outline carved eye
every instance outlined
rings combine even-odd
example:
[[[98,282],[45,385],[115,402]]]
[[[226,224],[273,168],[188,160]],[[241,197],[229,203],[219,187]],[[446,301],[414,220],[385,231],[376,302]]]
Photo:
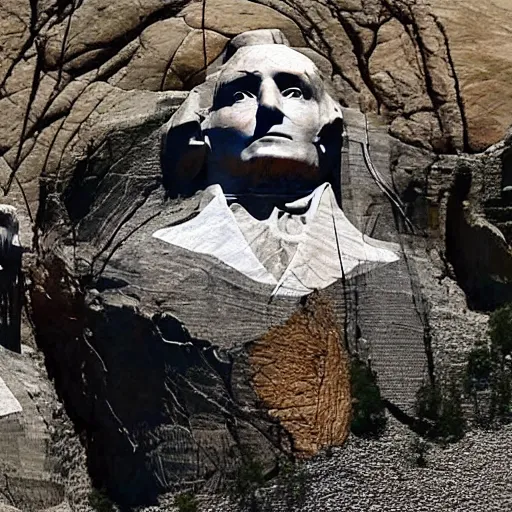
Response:
[[[282,96],[286,98],[303,98],[304,96],[303,92],[300,88],[296,87],[291,87],[286,89],[282,92]]]
[[[233,98],[235,102],[246,101],[244,100],[255,98],[254,94],[248,91],[238,91],[233,94]]]

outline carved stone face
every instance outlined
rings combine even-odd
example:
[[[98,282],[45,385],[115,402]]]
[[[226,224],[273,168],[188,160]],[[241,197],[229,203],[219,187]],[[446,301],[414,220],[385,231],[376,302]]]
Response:
[[[208,183],[221,183],[225,191],[236,192],[242,190],[263,189],[267,186],[273,190],[279,189],[280,184],[287,190],[304,188],[325,181],[325,169],[321,169],[320,160],[325,149],[319,142],[319,132],[328,121],[322,113],[321,103],[326,95],[318,69],[309,58],[283,45],[272,44],[245,47],[238,50],[221,72],[218,79],[212,108],[202,127],[212,147],[207,162]]]

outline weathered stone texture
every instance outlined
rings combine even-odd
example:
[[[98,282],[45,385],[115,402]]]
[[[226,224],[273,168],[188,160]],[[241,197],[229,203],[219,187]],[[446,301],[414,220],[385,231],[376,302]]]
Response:
[[[512,120],[511,9],[509,0],[259,0],[207,0],[203,26],[202,2],[179,0],[39,2],[0,0],[0,186],[20,212],[22,244],[29,246],[35,224],[39,264],[31,269],[33,310],[51,374],[87,445],[88,464],[97,480],[126,501],[151,498],[180,478],[207,480],[213,487],[219,474],[233,470],[244,448],[257,454],[267,471],[274,470],[277,453],[293,453],[293,440],[303,453],[344,441],[348,426],[346,360],[336,333],[297,304],[286,301],[269,306],[262,288],[251,288],[231,272],[213,278],[212,261],[200,258],[193,272],[186,254],[162,251],[147,235],[151,230],[194,213],[198,198],[171,204],[158,191],[161,182],[157,132],[192,87],[204,79],[205,68],[217,66],[229,38],[249,29],[280,28],[292,45],[319,61],[346,110],[347,130],[343,158],[343,205],[352,222],[367,234],[402,243],[402,262],[379,275],[349,285],[348,300],[364,337],[372,337],[374,362],[385,397],[407,407],[426,375],[425,342],[428,333],[440,375],[462,359],[476,338],[486,338],[486,315],[467,307],[487,309],[510,299],[511,272],[512,208],[503,187],[512,181],[510,139],[477,156],[458,157],[457,153],[480,151],[501,140]],[[1,419],[1,454],[18,472],[18,483],[13,482],[17,509],[27,510],[24,499],[42,508],[57,505],[64,495],[77,511],[86,504],[89,487],[84,452],[71,425],[58,429],[55,450],[69,480],[48,484],[49,405],[37,399],[36,381],[48,384],[19,358],[3,356],[2,376],[24,407],[23,415]],[[365,121],[359,109],[369,114],[370,153],[378,170],[401,197],[417,234],[404,235],[405,228],[368,173],[364,157]],[[257,373],[251,382],[250,360],[257,367],[270,360],[271,386]],[[457,176],[471,176],[468,194],[461,194]],[[315,405],[304,408],[297,380]],[[159,285],[171,281],[181,295]],[[493,298],[492,304],[478,302],[483,295]],[[309,418],[305,428],[295,411]],[[2,495],[0,507],[14,505]],[[348,500],[345,487],[336,499]],[[316,405],[322,414],[312,422]]]
[[[5,0],[0,5],[0,82],[4,81],[5,76],[12,67],[15,60],[19,59],[20,50],[24,47],[29,38],[30,10],[30,5],[28,1],[20,2],[13,0]]]
[[[428,0],[438,23],[443,29],[453,62],[453,68],[457,78],[466,119],[469,145],[473,150],[480,151],[502,139],[512,122],[511,116],[512,108],[512,41],[510,35],[512,28],[512,4],[506,0],[495,0],[483,3],[476,0],[457,0],[448,3],[441,0]]]
[[[143,89],[155,91],[167,89],[181,89],[184,85],[176,76],[172,82],[174,74],[169,72],[175,54],[190,30],[182,18],[173,18],[159,21],[151,25],[142,32],[137,43],[137,48],[128,63],[111,78],[109,82],[123,89]]]
[[[252,347],[250,358],[253,373],[252,381],[258,396],[269,410],[270,415],[276,418],[293,437],[295,450],[308,454],[316,454],[322,447],[342,445],[349,433],[351,413],[350,378],[348,356],[345,349],[342,332],[328,303],[312,296],[303,309],[293,314],[284,325],[272,328]]]
[[[52,431],[50,426],[52,409],[55,404],[55,396],[50,384],[37,366],[36,359],[30,357],[30,349],[25,347],[24,356],[12,353],[0,346],[0,369],[3,399],[8,392],[18,403],[18,409],[6,408],[7,403],[0,401],[0,470],[2,474],[2,481],[0,485],[0,511],[4,505],[14,506],[12,510],[42,510],[60,504],[65,496],[64,480],[59,473],[56,458],[52,457],[51,439]]]
[[[260,5],[256,2],[229,0],[211,0],[206,2],[204,28],[220,33],[228,37],[232,37],[243,32],[264,28],[278,29],[283,32],[293,46],[304,46],[304,40],[300,29],[294,22],[273,9]],[[203,22],[202,1],[192,1],[181,13],[189,26],[196,29],[203,29]]]
[[[151,22],[175,13],[177,8],[186,2],[167,0],[147,0],[143,2],[92,0],[73,5],[71,12],[47,31],[44,37],[44,64],[49,69],[58,69],[62,66],[64,70],[77,72],[88,64],[102,58],[102,54],[111,53],[125,45],[126,41],[136,37],[143,27]]]

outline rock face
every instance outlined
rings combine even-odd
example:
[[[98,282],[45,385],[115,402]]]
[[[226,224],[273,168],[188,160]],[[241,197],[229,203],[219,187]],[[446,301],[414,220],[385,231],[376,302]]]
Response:
[[[492,310],[512,300],[511,280],[512,276],[512,254],[508,227],[509,197],[507,191],[503,189],[505,175],[503,167],[510,149],[508,145],[502,143],[492,148],[478,158],[472,159],[462,159],[455,165],[453,182],[450,195],[446,203],[446,254],[453,267],[457,280],[466,293],[470,307],[481,310]],[[460,250],[461,247],[473,247],[472,251]]]
[[[481,151],[503,138],[511,123],[509,115],[511,96],[509,84],[511,78],[509,31],[512,25],[512,6],[505,0],[496,0],[484,6],[477,1],[463,2],[459,0],[449,6],[440,0],[430,0],[438,24],[443,30],[449,47],[455,75],[457,79],[465,114],[469,147],[474,150]]]
[[[154,95],[154,103],[142,119],[123,109],[111,131],[103,134],[96,123],[84,141],[89,150],[81,173],[74,168],[59,177],[46,176],[39,242],[40,257],[32,275],[32,305],[38,338],[48,358],[48,364],[73,420],[86,438],[89,468],[97,486],[104,486],[119,500],[126,503],[150,502],[158,492],[169,490],[179,480],[193,479],[211,483],[229,477],[242,458],[257,457],[268,472],[274,469],[279,453],[312,452],[325,445],[342,443],[348,432],[350,405],[347,357],[340,346],[341,323],[324,308],[315,313],[314,304],[302,310],[297,299],[280,299],[270,306],[267,286],[255,284],[227,267],[219,267],[215,260],[171,247],[151,236],[159,227],[195,213],[198,197],[170,202],[162,196],[159,159],[159,128],[172,111],[173,93]],[[298,344],[297,330],[302,324],[311,326],[306,340],[312,355],[293,371],[308,380],[311,400],[319,395],[318,404],[306,414],[312,431],[288,429],[258,404],[261,399],[274,407],[265,385],[259,393],[257,366],[277,349],[275,343]],[[274,371],[292,376],[293,361],[278,356]],[[314,410],[320,406],[325,412],[314,422]],[[291,415],[294,392],[290,387],[288,407]],[[112,195],[117,194],[117,211],[111,208]],[[329,411],[333,408],[340,411],[331,421]],[[304,405],[299,401],[294,405],[299,415]],[[289,327],[276,327],[291,317]],[[279,335],[266,332],[274,324]]]
[[[313,298],[307,308],[293,314],[284,325],[271,328],[259,342],[255,343],[251,351],[250,359],[254,374],[252,380],[259,397],[269,409],[270,415],[276,418],[290,434],[298,451],[314,455],[323,447],[343,444],[349,432],[349,423],[351,415],[350,379],[348,356],[342,345],[342,335],[327,304]],[[290,344],[294,350],[289,350]]]
[[[280,456],[312,454],[324,446],[342,444],[348,433],[351,404],[346,347],[355,350],[358,335],[370,340],[384,395],[404,410],[411,410],[415,392],[426,376],[425,328],[420,294],[411,286],[411,267],[406,265],[407,250],[404,246],[400,261],[390,265],[387,271],[338,282],[302,304],[296,296],[270,299],[273,286],[257,283],[208,256],[193,253],[165,244],[151,235],[162,227],[195,215],[202,195],[167,201],[160,186],[159,129],[177,99],[172,93],[155,94],[143,117],[120,107],[117,121],[106,129],[97,124],[82,132],[84,146],[89,148],[81,163],[66,173],[45,177],[40,213],[39,258],[32,274],[32,304],[37,335],[68,410],[85,439],[91,477],[123,503],[148,502],[180,480],[194,479],[210,486],[229,477],[244,458],[257,457],[267,472],[273,471]],[[401,241],[391,208],[365,167],[363,152],[365,132],[364,115],[346,109],[347,151],[344,161],[344,204],[355,225],[384,239]],[[388,162],[393,140],[377,127],[372,127],[375,161]],[[406,372],[401,371],[404,359],[410,361]]]
[[[269,476],[274,473],[281,456],[304,456],[329,445],[342,445],[348,434],[350,411],[346,357],[368,342],[383,397],[410,414],[416,389],[435,372],[438,376],[462,360],[476,337],[486,339],[485,312],[510,300],[512,275],[511,140],[504,135],[512,120],[509,36],[512,14],[508,0],[490,2],[425,0],[290,0],[208,0],[203,14],[203,2],[179,0],[133,2],[93,0],[73,3],[0,1],[0,185],[19,212],[22,244],[37,252],[29,271],[31,317],[47,369],[74,427],[62,420],[47,378],[23,355],[0,353],[0,465],[9,487],[0,487],[0,506],[39,511],[55,506],[87,507],[88,479],[85,459],[94,484],[125,504],[155,502],[159,493],[175,489],[176,482],[195,482],[204,489],[220,488],[242,462],[256,458]],[[195,214],[202,196],[170,201],[161,186],[160,129],[196,85],[218,67],[229,39],[249,29],[279,28],[293,46],[313,58],[332,82],[335,97],[346,107],[341,176],[342,206],[351,222],[364,234],[400,245],[400,261],[379,272],[333,286],[306,300],[284,299],[269,302],[266,287],[249,284],[227,268],[219,272],[210,258],[196,257],[192,271],[189,254],[158,245],[150,233]],[[396,191],[416,229],[412,234],[384,193]]]
[[[4,505],[13,506],[12,510],[41,510],[58,505],[64,500],[65,488],[62,477],[59,473],[56,458],[50,456],[51,434],[48,424],[51,419],[51,409],[55,399],[49,382],[45,381],[40,371],[28,355],[20,356],[0,347],[0,469],[2,473],[2,483],[0,487],[0,510]]]

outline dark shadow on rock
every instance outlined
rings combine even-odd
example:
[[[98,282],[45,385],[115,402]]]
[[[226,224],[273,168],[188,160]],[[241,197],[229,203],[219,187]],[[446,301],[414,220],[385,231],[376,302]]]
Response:
[[[446,252],[448,260],[452,264],[458,282],[466,294],[469,307],[473,309],[488,311],[496,308],[512,300],[512,251],[501,232],[481,215],[473,213],[471,204],[468,199],[471,187],[472,179],[471,170],[464,168],[459,170],[456,176],[447,205],[446,224]]]
[[[124,506],[156,503],[158,494],[170,490],[183,481],[224,481],[239,463],[246,447],[266,459],[268,470],[273,469],[274,449],[280,444],[281,428],[272,425],[264,413],[248,415],[243,412],[244,401],[235,400],[231,389],[232,359],[229,354],[219,354],[209,342],[192,338],[178,319],[167,313],[148,316],[139,310],[137,299],[119,293],[118,289],[106,288],[100,294],[97,289],[80,290],[62,275],[62,263],[55,259],[52,266],[48,261],[41,277],[44,281],[35,280],[32,292],[37,338],[46,358],[48,370],[86,448],[89,472],[96,488],[105,490],[115,501]],[[248,371],[242,369],[235,378],[245,380]],[[237,381],[237,394],[245,384]]]

